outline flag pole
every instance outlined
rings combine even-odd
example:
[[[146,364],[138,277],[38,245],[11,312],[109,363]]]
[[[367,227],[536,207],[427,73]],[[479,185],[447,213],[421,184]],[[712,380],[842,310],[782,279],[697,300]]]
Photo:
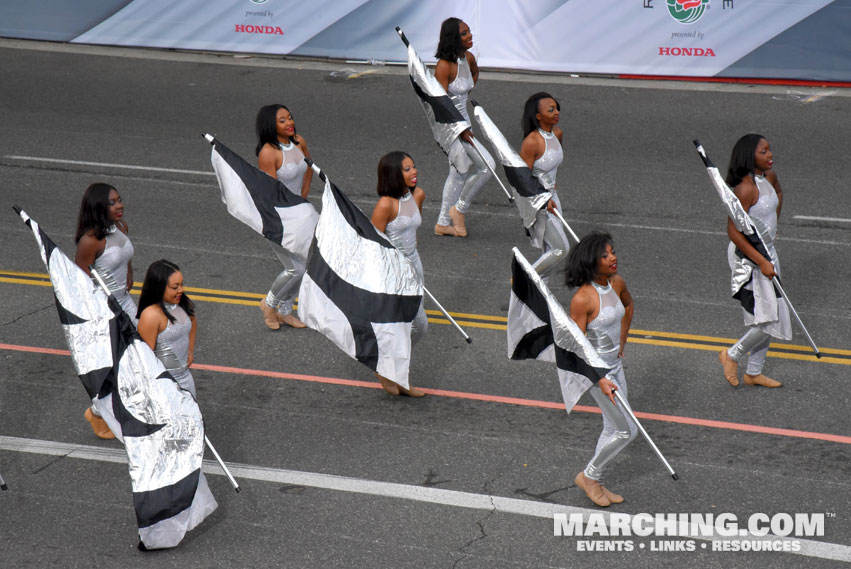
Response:
[[[817,358],[821,358],[822,354],[817,347],[794,307],[783,289],[777,276],[772,277],[772,282],[780,293],[790,311],[794,316],[805,335],[808,343],[814,351]]]
[[[580,239],[577,235],[572,229],[563,217],[561,213],[559,212],[557,208],[554,208],[554,213],[562,223],[567,230],[571,235],[578,243]]]
[[[464,338],[467,343],[472,343],[472,339],[454,319],[450,315],[446,310],[428,290],[423,285],[423,290],[434,303],[443,314],[450,322],[461,334]]]
[[[208,439],[205,434],[205,442],[210,449],[236,491],[238,493],[240,489],[238,484],[231,474],[229,470]],[[93,266],[88,267],[92,275],[93,275],[100,286],[108,296],[111,294],[108,288],[102,278]]]
[[[1,474],[0,476],[0,490],[4,491],[8,490],[8,487],[5,482]]]
[[[205,442],[219,464],[231,484],[236,492],[236,493],[240,493],[240,489],[239,485],[214,447],[208,438],[205,433]]]
[[[800,326],[806,337],[808,343],[813,350],[817,358],[821,358],[822,354],[819,350],[803,322],[782,287],[777,276],[773,276],[772,282]],[[706,154],[704,149],[697,139],[692,141],[699,155],[707,168],[713,168],[715,167]],[[747,212],[743,212],[746,221],[750,224],[766,252],[769,251],[762,236],[751,220]],[[736,219],[731,214],[731,219]],[[731,191],[728,186],[728,191]]]
[[[473,136],[470,143],[477,153],[481,159],[486,165],[500,186],[507,196],[510,203],[515,203],[515,200],[512,194],[505,186],[499,177],[496,173],[494,169],[490,164],[485,158],[483,154],[477,145],[478,144],[475,138]]]
[[[653,450],[669,472],[674,480],[678,480],[678,476],[676,473],[657,447],[639,421],[625,400],[621,397],[617,388],[613,388],[613,393],[620,403],[622,408],[627,412]]]

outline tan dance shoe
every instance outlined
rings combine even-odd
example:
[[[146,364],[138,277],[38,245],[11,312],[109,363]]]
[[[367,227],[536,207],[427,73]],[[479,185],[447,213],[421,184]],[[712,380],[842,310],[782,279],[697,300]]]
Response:
[[[391,395],[400,395],[400,388],[397,384],[375,372],[374,373],[375,377],[377,378],[385,392]]]
[[[116,437],[109,428],[104,419],[96,415],[92,412],[91,408],[87,408],[84,414],[85,419],[89,422],[96,436],[102,439],[113,439]]]
[[[404,387],[399,386],[399,394],[414,398],[418,398],[422,397],[426,395],[426,393],[414,387],[410,387],[409,389],[402,388]]]
[[[743,379],[745,385],[757,385],[772,388],[782,387],[782,383],[766,376],[761,373],[757,375],[744,374]]]
[[[592,502],[601,507],[608,507],[611,503],[610,499],[605,495],[603,486],[597,481],[585,477],[584,472],[579,472],[575,478],[576,485],[585,492],[587,496]]]
[[[739,385],[739,381],[737,376],[738,362],[729,357],[726,348],[720,352],[718,356],[723,368],[724,378],[734,387]]]
[[[620,495],[612,492],[608,489],[601,485],[604,495],[609,499],[610,503],[615,504],[619,504],[624,502],[624,498]]]
[[[449,211],[449,215],[452,221],[453,226],[458,236],[463,237],[468,236],[465,224],[465,218],[464,214],[460,213],[455,206],[452,206]]]
[[[278,312],[276,316],[278,322],[289,326],[298,329],[307,328],[306,324],[299,319],[291,313],[285,315]]]
[[[441,236],[459,236],[454,227],[450,225],[444,225],[436,224],[434,230],[435,234]]]
[[[264,317],[264,322],[267,327],[273,330],[277,330],[280,328],[280,324],[277,318],[277,310],[274,308],[268,306],[264,297],[260,302],[259,305]]]

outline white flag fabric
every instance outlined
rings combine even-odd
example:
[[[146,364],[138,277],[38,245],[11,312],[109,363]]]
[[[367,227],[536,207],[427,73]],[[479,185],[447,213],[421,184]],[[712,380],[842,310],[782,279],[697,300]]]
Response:
[[[610,371],[578,326],[569,316],[536,272],[518,249],[513,248],[512,277],[507,329],[508,357],[513,360],[534,359],[555,363],[566,409],[568,414],[584,392]]]
[[[325,177],[322,209],[298,297],[298,316],[307,326],[320,332],[351,357],[356,359],[374,371],[407,389],[409,385],[408,375],[411,353],[411,328],[422,299],[423,283],[414,268],[401,251],[395,248],[383,233],[377,230],[363,212]]]
[[[318,219],[318,214],[310,202],[288,189],[280,181],[251,165],[211,135],[204,135],[212,145],[211,162],[216,174],[221,193],[221,198],[231,215],[274,243],[281,246],[303,262],[307,257],[313,232]]]
[[[180,388],[149,347],[138,335],[131,321],[114,298],[95,285],[90,277],[66,256],[25,212],[15,208],[33,232],[52,283],[60,320],[76,370],[84,386],[112,431],[125,444],[140,539],[148,549],[174,547],[218,506],[201,471],[204,446],[204,423],[197,403],[190,393]]]

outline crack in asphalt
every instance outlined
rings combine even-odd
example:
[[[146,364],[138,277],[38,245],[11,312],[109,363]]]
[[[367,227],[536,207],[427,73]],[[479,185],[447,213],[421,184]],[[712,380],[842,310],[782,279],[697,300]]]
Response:
[[[5,326],[12,325],[18,322],[23,319],[33,315],[41,312],[55,306],[54,302],[44,306],[23,314],[7,322],[0,324],[0,326]]]

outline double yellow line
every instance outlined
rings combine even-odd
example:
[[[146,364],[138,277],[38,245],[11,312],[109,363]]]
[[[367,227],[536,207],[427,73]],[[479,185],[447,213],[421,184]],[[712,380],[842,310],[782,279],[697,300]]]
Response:
[[[736,339],[680,333],[631,329],[628,338],[629,343],[697,350],[718,351],[733,344]],[[768,356],[778,358],[836,364],[851,365],[851,350],[820,348],[824,356],[818,360],[808,346],[776,343],[772,343]],[[193,301],[212,302],[250,306],[256,306],[265,295],[257,293],[190,287],[186,287],[186,292],[191,294]],[[449,313],[463,327],[506,331],[507,317],[454,312]],[[5,283],[38,286],[51,286],[48,274],[0,271],[0,282]],[[440,311],[426,310],[430,323],[439,324],[451,324]],[[140,293],[141,283],[136,282],[131,293]]]

